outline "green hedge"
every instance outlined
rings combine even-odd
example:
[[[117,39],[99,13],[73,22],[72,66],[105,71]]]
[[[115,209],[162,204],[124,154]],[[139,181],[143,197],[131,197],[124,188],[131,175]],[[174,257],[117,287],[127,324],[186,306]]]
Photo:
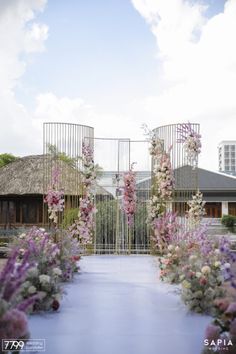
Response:
[[[231,215],[223,215],[223,217],[221,219],[221,223],[227,227],[234,227],[234,226],[236,222],[236,217]]]

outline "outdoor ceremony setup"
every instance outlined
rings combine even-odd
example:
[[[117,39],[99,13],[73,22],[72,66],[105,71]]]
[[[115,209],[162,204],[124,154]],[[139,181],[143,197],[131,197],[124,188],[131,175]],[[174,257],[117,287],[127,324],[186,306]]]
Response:
[[[165,354],[236,353],[235,255],[231,240],[225,235],[210,235],[208,222],[202,222],[205,215],[203,195],[199,189],[198,176],[198,162],[202,147],[200,125],[188,122],[163,126],[151,130],[146,124],[142,126],[143,140],[132,140],[128,138],[107,138],[97,137],[92,127],[75,124],[46,122],[43,128],[43,154],[40,159],[41,172],[37,182],[43,185],[42,222],[26,229],[12,238],[6,262],[0,274],[0,335],[2,342],[1,352],[28,351],[28,352],[100,354],[112,353],[147,354],[161,353]]]

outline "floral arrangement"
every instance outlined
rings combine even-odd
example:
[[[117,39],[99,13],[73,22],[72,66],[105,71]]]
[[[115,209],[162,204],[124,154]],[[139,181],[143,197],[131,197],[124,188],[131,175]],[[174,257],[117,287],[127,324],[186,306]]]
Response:
[[[187,160],[189,164],[193,165],[193,169],[197,166],[198,162],[198,155],[200,154],[202,145],[201,142],[201,135],[194,131],[194,130],[191,125],[191,123],[187,123],[185,124],[181,124],[177,127],[177,131],[179,136],[178,141],[176,142],[183,143],[187,156]]]
[[[60,301],[62,290],[60,286],[60,283],[62,275],[62,271],[60,267],[59,256],[60,250],[57,244],[54,243],[52,237],[42,229],[38,229],[37,227],[33,227],[28,233],[20,235],[16,242],[19,248],[21,256],[24,256],[25,252],[29,251],[30,254],[29,259],[34,263],[34,267],[28,270],[25,281],[21,287],[21,295],[23,299],[27,299],[32,295],[36,293],[38,297],[34,304],[33,311],[42,311],[57,310],[60,305]]]
[[[25,313],[35,302],[38,296],[32,295],[25,300],[22,300],[20,295],[19,295],[21,287],[24,282],[28,272],[32,266],[29,259],[30,253],[26,252],[22,258],[21,263],[18,263],[19,249],[15,248],[10,254],[6,264],[0,274],[0,340],[10,338],[27,340],[30,336],[27,317]]]
[[[83,178],[84,196],[80,200],[78,216],[74,223],[69,227],[69,231],[72,237],[77,237],[81,245],[84,246],[91,244],[93,236],[95,225],[94,215],[97,212],[94,201],[93,188],[97,177],[98,167],[94,165],[93,154],[93,150],[90,145],[83,143],[82,150],[83,158],[82,156],[83,166],[84,164]]]
[[[148,214],[147,222],[151,225],[153,225],[155,219],[159,217],[161,214],[162,216],[166,208],[165,204],[155,195],[153,195],[149,200],[147,204],[147,208]]]
[[[89,194],[85,194],[87,195],[83,198],[80,198],[80,203],[79,208],[78,217],[73,224],[69,227],[69,231],[73,237],[77,237],[77,238],[82,246],[85,246],[91,244],[95,225],[94,216],[97,210],[94,204],[94,199],[93,195]]]
[[[58,190],[57,187],[59,180],[60,170],[56,167],[54,167],[52,171],[52,185],[50,189],[49,187],[47,194],[44,199],[44,201],[48,206],[48,210],[49,218],[56,226],[58,222],[58,212],[62,212],[64,209],[64,201],[65,203],[64,196],[64,191],[62,190]]]
[[[136,178],[136,174],[133,170],[134,163],[132,163],[129,171],[123,174],[123,180],[124,184],[123,191],[123,195],[122,208],[126,215],[127,215],[128,225],[132,225],[135,211],[136,209],[136,194],[135,190]]]
[[[155,159],[159,157],[163,152],[164,151],[163,140],[159,139],[154,132],[148,128],[147,124],[143,124],[141,128],[143,129],[145,137],[146,135],[150,143],[149,152],[151,156]]]
[[[233,253],[230,249],[230,241],[225,237],[221,237],[217,240],[210,240],[206,231],[206,227],[194,231],[192,234],[196,247],[185,264],[182,268],[182,274],[181,278],[182,284],[182,298],[189,308],[195,311],[200,312],[212,313],[213,309],[213,304],[215,299],[224,295],[225,289],[224,285],[226,281],[230,282],[233,287],[236,287],[231,270],[231,263],[236,261],[235,255]]]
[[[215,311],[216,314],[214,319],[211,324],[208,325],[205,332],[205,337],[204,342],[205,348],[201,354],[206,354],[212,352],[219,354],[226,352],[230,354],[235,354],[236,338],[236,302],[233,302],[226,298],[220,298],[214,301]]]
[[[162,201],[167,201],[171,200],[173,194],[174,188],[174,174],[172,169],[171,164],[169,153],[163,152],[163,153],[159,160],[158,159],[156,163],[154,166],[154,171],[153,169],[155,181],[154,183],[156,196],[157,195]]]
[[[68,281],[72,279],[74,274],[74,273],[78,272],[79,267],[78,266],[78,260],[79,262],[81,250],[79,241],[78,241],[77,237],[73,237],[73,235],[67,230],[68,231],[61,232],[61,234],[58,242],[58,246],[60,251],[58,257],[59,257],[60,267],[62,273],[61,275],[62,281]]]
[[[192,196],[192,200],[188,201],[187,204],[189,206],[189,210],[187,211],[186,216],[189,221],[191,227],[195,227],[200,224],[200,222],[202,218],[206,213],[204,206],[205,206],[205,202],[203,200],[203,194],[198,190],[196,194]]]
[[[164,256],[159,258],[160,278],[163,282],[164,281],[171,283],[171,284],[174,283],[178,284],[180,281],[180,277],[181,265],[185,256],[185,244],[181,245],[174,245],[170,244],[167,248],[167,252]]]
[[[178,233],[180,226],[177,220],[177,214],[172,212],[165,212],[165,213],[157,218],[153,219],[152,226],[154,233],[151,237],[151,239],[153,242],[154,247],[159,250],[163,251],[166,249],[174,235]]]
[[[221,273],[221,263],[210,258],[208,264],[206,263],[195,254],[194,254],[189,257],[189,263],[182,267],[182,274],[180,278],[182,282],[182,298],[185,304],[192,310],[196,312],[212,313],[212,307],[213,303],[216,298],[224,296],[223,282],[224,280]]]

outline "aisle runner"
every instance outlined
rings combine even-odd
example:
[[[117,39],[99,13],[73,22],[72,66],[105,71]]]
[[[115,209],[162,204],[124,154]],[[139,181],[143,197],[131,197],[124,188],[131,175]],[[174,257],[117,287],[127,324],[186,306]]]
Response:
[[[74,282],[66,287],[67,293],[63,302],[60,312],[46,315],[35,315],[30,318],[31,338],[46,338],[46,354],[180,354],[199,354],[202,348],[204,330],[209,321],[207,316],[187,313],[177,294],[174,287],[160,283],[158,279],[156,258],[149,256],[92,256],[84,258],[81,262],[81,274],[76,276]]]

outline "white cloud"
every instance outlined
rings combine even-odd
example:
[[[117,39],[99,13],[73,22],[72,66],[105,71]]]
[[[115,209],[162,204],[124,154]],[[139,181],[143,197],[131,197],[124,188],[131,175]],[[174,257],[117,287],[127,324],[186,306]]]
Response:
[[[217,145],[220,140],[236,138],[235,130],[236,126],[236,103],[235,99],[236,85],[236,48],[234,44],[236,33],[236,0],[228,0],[225,5],[224,12],[207,19],[203,16],[205,9],[199,1],[192,2],[181,0],[131,0],[135,7],[150,25],[152,31],[156,38],[158,46],[158,59],[163,68],[163,78],[164,86],[160,95],[152,97],[146,97],[141,104],[143,112],[147,112],[150,116],[156,115],[163,124],[187,120],[200,122],[202,126],[204,149],[202,156],[202,165],[217,169]]]
[[[14,90],[25,71],[27,66],[27,53],[41,51],[44,49],[44,42],[47,37],[48,31],[48,27],[43,24],[39,24],[34,21],[36,14],[44,9],[47,0],[1,0],[0,5],[0,94],[1,128],[0,133],[1,149],[3,152],[7,151],[19,154],[23,154],[27,151],[34,151],[34,147],[35,137],[33,137],[31,132],[32,124],[32,119],[26,108],[16,101]]]

